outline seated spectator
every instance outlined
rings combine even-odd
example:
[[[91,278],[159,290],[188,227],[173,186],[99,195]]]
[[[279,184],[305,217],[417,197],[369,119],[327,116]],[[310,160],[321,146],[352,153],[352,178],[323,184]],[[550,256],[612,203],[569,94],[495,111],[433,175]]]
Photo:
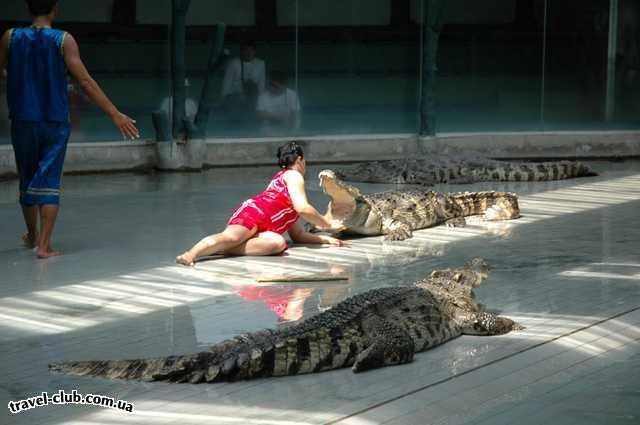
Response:
[[[256,57],[256,46],[254,42],[245,42],[241,45],[240,56],[237,58],[231,59],[226,68],[222,86],[223,107],[228,111],[233,112],[251,112],[255,111],[255,107],[258,96],[265,90],[265,65],[264,61]]]
[[[268,88],[259,96],[256,108],[259,120],[262,122],[262,132],[266,135],[280,136],[287,133],[292,133],[296,131],[300,128],[300,118],[301,108],[297,93],[294,90],[287,88],[287,77],[285,73],[277,71],[271,72]]]

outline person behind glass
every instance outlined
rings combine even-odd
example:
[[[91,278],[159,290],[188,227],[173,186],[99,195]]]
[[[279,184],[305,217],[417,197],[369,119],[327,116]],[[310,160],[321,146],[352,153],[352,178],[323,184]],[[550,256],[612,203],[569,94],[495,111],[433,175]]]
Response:
[[[258,95],[265,90],[265,65],[264,61],[256,57],[256,46],[254,42],[243,42],[240,47],[240,56],[231,60],[226,68],[223,80],[222,87],[223,106],[229,111],[254,112]]]
[[[198,105],[193,97],[191,97],[189,91],[191,87],[191,82],[189,78],[184,78],[185,96],[185,108],[186,118],[193,121],[197,113],[198,109]],[[172,119],[173,115],[173,96],[169,95],[164,98],[161,103],[159,109],[164,112]]]
[[[134,120],[123,114],[114,106],[87,71],[81,59],[77,42],[69,33],[51,27],[58,10],[58,0],[25,0],[33,19],[30,27],[7,29],[0,42],[0,73],[7,72],[7,96],[11,127],[11,137],[20,183],[20,202],[27,230],[22,241],[30,248],[36,247],[37,258],[47,258],[60,255],[58,251],[53,250],[50,243],[59,208],[61,178],[68,139],[70,135],[69,111],[69,98],[66,75],[68,71],[92,101],[106,113],[125,137],[133,139],[140,136]]]
[[[243,203],[232,215],[224,231],[204,238],[190,249],[175,259],[177,263],[188,266],[193,266],[198,258],[212,255],[257,256],[279,255],[289,247],[282,235],[287,231],[293,242],[308,244],[326,244],[340,246],[345,245],[342,241],[331,236],[308,233],[300,222],[300,218],[328,232],[339,232],[344,228],[337,222],[331,222],[318,212],[307,200],[304,177],[306,170],[306,162],[302,148],[297,142],[289,142],[278,149],[277,158],[281,170],[275,174],[265,191]]]
[[[287,77],[284,72],[274,71],[270,73],[269,83],[266,90],[259,96],[256,109],[258,118],[262,123],[262,131],[267,135],[280,135],[292,132],[300,128],[300,117],[301,109],[299,99],[296,92],[294,90],[287,88]]]

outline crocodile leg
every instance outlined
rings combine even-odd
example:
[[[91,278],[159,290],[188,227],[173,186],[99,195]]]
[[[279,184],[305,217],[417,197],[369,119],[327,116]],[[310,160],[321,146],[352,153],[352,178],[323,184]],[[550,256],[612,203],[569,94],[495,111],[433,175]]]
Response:
[[[472,335],[485,336],[500,335],[505,334],[511,331],[524,329],[524,327],[510,319],[496,315],[492,313],[482,311],[480,312],[472,313],[470,314],[462,320],[462,328],[463,334]]]
[[[353,372],[357,373],[386,366],[403,364],[411,362],[413,359],[415,348],[414,342],[409,333],[402,328],[390,322],[375,316],[371,316],[363,321],[363,327],[371,342],[369,346],[359,353],[352,368]]]
[[[385,236],[384,239],[394,241],[401,241],[412,237],[412,231],[411,226],[407,223],[399,220],[389,219],[385,219],[382,224],[382,232]]]
[[[466,221],[464,217],[455,217],[445,221],[445,226],[448,227],[465,227],[466,225]]]
[[[517,204],[510,203],[510,198],[504,198],[498,200],[495,204],[490,207],[485,211],[484,216],[485,220],[491,221],[517,219],[516,218],[520,217],[519,209]]]

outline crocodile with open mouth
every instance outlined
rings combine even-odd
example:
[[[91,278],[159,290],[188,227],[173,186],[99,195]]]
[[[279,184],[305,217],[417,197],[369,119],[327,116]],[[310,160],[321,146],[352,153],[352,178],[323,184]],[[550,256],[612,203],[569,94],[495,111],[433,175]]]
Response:
[[[444,224],[451,226],[462,226],[466,223],[464,217],[483,214],[486,220],[505,220],[518,218],[520,215],[517,196],[513,193],[489,191],[475,192],[445,193],[426,190],[394,190],[370,194],[362,194],[359,189],[340,180],[332,170],[324,170],[319,173],[320,185],[325,193],[331,198],[326,215],[328,219],[341,222],[344,227],[344,233],[373,236],[384,235],[386,240],[402,240],[412,237],[412,231]]]

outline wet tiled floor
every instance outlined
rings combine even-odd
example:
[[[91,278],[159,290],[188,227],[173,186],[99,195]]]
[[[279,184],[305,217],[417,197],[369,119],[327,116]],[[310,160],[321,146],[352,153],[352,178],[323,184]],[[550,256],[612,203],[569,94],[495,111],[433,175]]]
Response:
[[[245,198],[259,192],[274,170],[269,168],[221,169],[196,174],[104,175],[65,177],[64,203],[56,233],[56,245],[66,255],[47,261],[35,261],[33,253],[20,247],[21,219],[15,200],[16,182],[0,182],[0,401],[2,405],[47,391],[65,390],[108,395],[135,403],[134,414],[88,406],[46,406],[15,415],[2,411],[0,424],[305,424],[334,423],[367,424],[637,424],[640,420],[640,242],[640,162],[618,163],[594,163],[600,177],[559,182],[441,186],[439,190],[509,190],[519,193],[523,218],[506,223],[486,223],[473,218],[466,228],[435,228],[416,232],[414,238],[404,243],[385,243],[379,238],[356,239],[350,248],[292,247],[286,256],[266,258],[229,258],[199,263],[193,270],[173,265],[173,257],[204,235],[222,228],[231,211]],[[487,281],[475,293],[486,308],[521,321],[527,330],[499,337],[464,336],[417,356],[412,364],[355,375],[346,369],[319,374],[213,385],[181,385],[114,381],[49,374],[46,364],[61,360],[151,357],[192,352],[242,332],[289,324],[328,308],[344,298],[375,287],[396,285],[417,280],[434,268],[455,266],[480,255],[494,267]],[[256,276],[286,271],[301,273],[328,272],[348,274],[350,281],[280,285],[257,285]],[[317,167],[310,170],[308,185],[312,202],[323,209],[328,199],[317,189]],[[364,191],[379,191],[389,186],[362,185]]]

